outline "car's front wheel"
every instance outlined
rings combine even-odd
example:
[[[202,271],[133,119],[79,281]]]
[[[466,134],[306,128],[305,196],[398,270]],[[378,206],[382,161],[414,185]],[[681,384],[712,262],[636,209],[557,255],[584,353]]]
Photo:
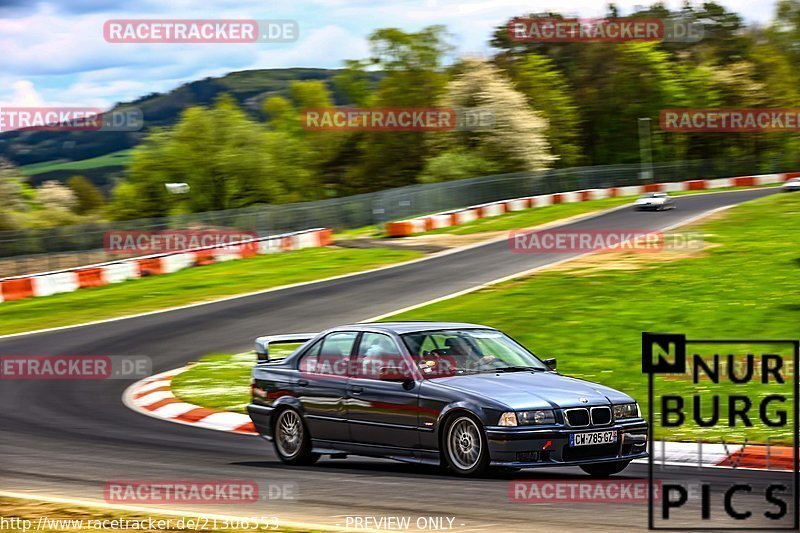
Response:
[[[628,461],[623,461],[589,464],[581,465],[580,468],[588,474],[594,477],[608,477],[624,470],[630,463],[629,459]]]
[[[476,475],[485,471],[489,463],[488,444],[480,423],[474,418],[468,415],[459,415],[451,419],[446,428],[443,443],[445,460],[451,470],[460,475]]]
[[[311,465],[319,459],[319,454],[312,453],[310,437],[305,424],[299,412],[291,408],[286,408],[278,413],[275,419],[273,430],[273,436],[276,453],[282,462],[292,465]]]

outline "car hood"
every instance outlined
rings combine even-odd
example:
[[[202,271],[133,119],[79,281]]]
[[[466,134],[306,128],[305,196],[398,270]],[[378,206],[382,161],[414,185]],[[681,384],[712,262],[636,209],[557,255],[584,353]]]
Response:
[[[590,382],[557,374],[552,372],[514,372],[512,373],[491,373],[455,376],[430,380],[434,383],[499,402],[514,410],[557,408],[566,408],[580,406],[607,405],[611,403],[628,403],[634,401],[631,397],[614,389]],[[588,401],[582,403],[582,398]]]
[[[636,199],[635,204],[651,204],[664,203],[666,200],[663,198],[642,198],[637,200]]]

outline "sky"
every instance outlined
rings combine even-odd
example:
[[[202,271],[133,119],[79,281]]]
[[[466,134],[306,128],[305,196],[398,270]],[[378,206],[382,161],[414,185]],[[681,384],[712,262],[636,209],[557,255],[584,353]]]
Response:
[[[105,108],[155,92],[167,92],[183,83],[240,70],[295,67],[341,68],[343,60],[365,58],[368,54],[367,38],[373,29],[391,26],[414,32],[430,24],[444,24],[452,35],[456,55],[491,56],[492,48],[487,44],[493,29],[511,18],[535,11],[553,11],[573,16],[598,17],[605,13],[607,2],[600,0],[175,0],[0,0],[0,107],[29,107],[48,106]],[[122,44],[105,42],[102,25],[109,19],[290,19],[299,22],[299,40],[286,44],[264,43],[228,44]],[[768,23],[775,11],[775,0],[717,0],[721,4],[744,17],[749,22]],[[651,1],[616,1],[623,16],[637,5],[649,5]],[[676,10],[683,0],[665,2]]]

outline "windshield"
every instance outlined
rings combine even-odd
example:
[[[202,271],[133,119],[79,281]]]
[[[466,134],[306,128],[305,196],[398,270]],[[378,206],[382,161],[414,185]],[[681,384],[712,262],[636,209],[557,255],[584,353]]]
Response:
[[[430,378],[487,372],[533,371],[544,371],[549,369],[536,356],[507,336],[499,331],[487,329],[466,329],[462,330],[435,330],[401,335],[415,363],[425,377]]]

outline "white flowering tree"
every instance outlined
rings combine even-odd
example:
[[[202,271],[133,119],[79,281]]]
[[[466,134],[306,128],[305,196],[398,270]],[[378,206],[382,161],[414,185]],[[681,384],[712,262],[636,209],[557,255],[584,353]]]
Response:
[[[438,155],[430,160],[423,175],[424,181],[435,181],[449,179],[446,175],[437,176],[442,158],[454,160],[453,153],[469,154],[471,168],[481,168],[474,158],[485,160],[484,169],[494,172],[533,171],[549,169],[557,158],[552,154],[547,135],[548,121],[542,114],[530,107],[525,96],[514,88],[512,84],[501,71],[489,63],[478,59],[466,59],[459,67],[460,72],[447,86],[439,105],[444,107],[453,108],[462,116],[481,117],[482,124],[472,130],[468,124],[458,130],[430,134]]]
[[[56,181],[45,181],[41,186],[36,189],[36,199],[41,206],[47,210],[69,211],[75,208],[77,204],[77,198],[74,192],[68,187]]]

